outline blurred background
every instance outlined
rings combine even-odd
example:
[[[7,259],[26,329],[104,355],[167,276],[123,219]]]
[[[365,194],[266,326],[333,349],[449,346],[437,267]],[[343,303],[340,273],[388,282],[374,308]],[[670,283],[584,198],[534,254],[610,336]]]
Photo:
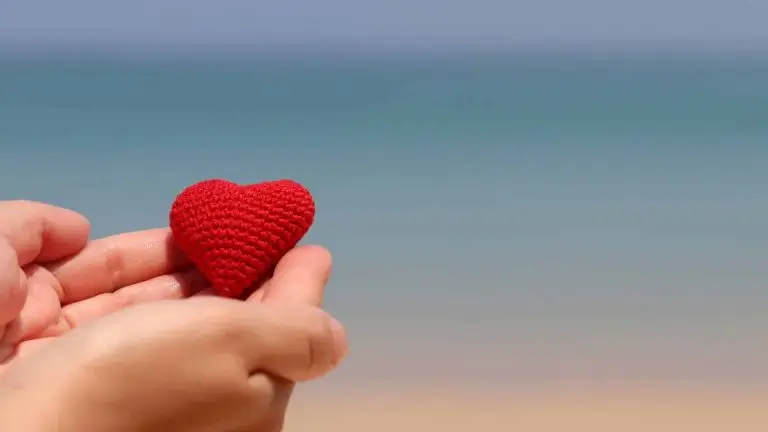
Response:
[[[289,176],[309,186],[318,202],[318,218],[306,241],[324,244],[335,254],[335,274],[328,290],[327,308],[348,326],[353,351],[342,368],[326,379],[300,388],[288,424],[288,430],[336,431],[359,430],[547,430],[602,425],[611,430],[768,430],[768,230],[768,3],[758,0],[444,0],[204,1],[2,0],[0,8],[0,197],[41,200],[75,209],[90,217],[96,236],[166,225],[170,202],[184,186],[212,176],[246,183]]]

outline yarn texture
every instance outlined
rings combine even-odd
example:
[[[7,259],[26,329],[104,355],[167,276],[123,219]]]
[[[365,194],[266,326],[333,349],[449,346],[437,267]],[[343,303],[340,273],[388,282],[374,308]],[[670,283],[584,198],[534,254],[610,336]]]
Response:
[[[315,217],[315,203],[309,191],[299,183],[286,179],[247,185],[241,185],[222,179],[210,179],[191,185],[178,194],[171,207],[169,218],[170,226],[176,243],[208,280],[219,295],[230,297],[240,297],[250,287],[263,281],[270,273],[282,256],[295,246],[310,229]]]

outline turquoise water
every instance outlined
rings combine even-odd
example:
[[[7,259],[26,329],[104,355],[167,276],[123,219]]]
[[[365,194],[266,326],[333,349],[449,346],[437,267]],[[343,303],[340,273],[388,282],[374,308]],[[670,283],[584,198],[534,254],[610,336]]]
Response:
[[[768,349],[762,342],[768,325],[765,264],[768,260],[768,200],[768,59],[720,58],[521,57],[443,60],[266,59],[57,59],[0,61],[0,179],[3,198],[26,197],[72,207],[91,217],[95,236],[167,224],[167,208],[176,192],[189,183],[214,175],[242,182],[289,176],[308,184],[318,200],[318,220],[307,240],[327,244],[336,256],[336,273],[329,290],[329,308],[349,324],[355,351],[334,382],[373,382],[384,379],[507,380],[516,381],[659,379],[768,385]]]
[[[138,134],[151,130],[168,131],[184,122],[186,129],[228,127],[231,134],[256,141],[267,133],[300,133],[292,127],[297,121],[330,137],[340,133],[360,133],[383,129],[400,138],[427,135],[465,144],[468,139],[498,141],[509,137],[530,135],[563,139],[565,133],[578,133],[581,138],[649,133],[649,127],[664,135],[674,134],[691,137],[705,134],[712,137],[765,132],[764,111],[766,102],[768,61],[694,59],[661,61],[622,59],[522,59],[488,61],[398,62],[311,61],[149,62],[47,62],[28,64],[2,63],[3,127],[6,133],[27,134],[26,126],[45,120],[46,127],[36,131],[75,128],[78,121],[91,119],[91,133],[131,130]]]

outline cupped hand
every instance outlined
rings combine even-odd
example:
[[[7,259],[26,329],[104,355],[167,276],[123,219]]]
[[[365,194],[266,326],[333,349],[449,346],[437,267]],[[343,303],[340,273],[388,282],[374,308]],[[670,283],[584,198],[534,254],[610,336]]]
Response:
[[[321,309],[307,305],[246,302],[209,295],[183,301],[161,301],[125,309],[88,324],[53,341],[10,368],[0,384],[0,415],[3,419],[3,431],[24,432],[55,430],[60,432],[103,431],[277,432],[282,428],[286,399],[277,394],[281,389],[274,380],[301,381],[317,378],[334,369],[342,359],[346,346],[343,328]]]
[[[174,245],[169,229],[156,229],[117,235],[89,242],[89,221],[76,212],[41,203],[24,201],[0,201],[0,363],[0,375],[7,366],[53,338],[83,324],[134,304],[163,299],[182,298],[200,290],[205,282]]]
[[[195,295],[212,293],[208,283],[176,246],[169,228],[152,229],[116,235],[88,242],[90,228],[88,219],[73,211],[37,202],[21,201],[2,201],[0,205],[0,376],[6,366],[54,338],[84,324],[130,306],[158,300],[181,299]],[[301,246],[288,253],[281,262],[273,280],[297,278],[301,280],[277,283],[270,279],[250,297],[249,301],[285,301],[319,306],[322,300],[324,287],[331,273],[331,256],[324,248],[316,246]],[[307,267],[294,276],[296,267]]]
[[[83,216],[71,211],[39,203],[17,201],[0,203],[0,362],[0,382],[9,368],[31,370],[31,365],[63,358],[52,350],[39,351],[69,333],[71,339],[82,339],[83,332],[71,330],[90,324],[100,340],[120,340],[129,326],[107,325],[113,315],[122,316],[120,323],[132,319],[149,322],[162,318],[132,312],[121,315],[115,313],[146,303],[185,303],[172,301],[211,293],[206,281],[175,246],[169,229],[158,229],[122,234],[88,242],[89,224]],[[315,246],[302,246],[291,251],[280,261],[271,279],[250,296],[247,303],[262,303],[270,307],[319,306],[331,271],[331,256],[325,249]],[[270,422],[258,430],[279,431],[295,377],[265,368],[262,372],[253,375],[261,377],[263,397],[270,401]],[[29,374],[13,375],[14,381]],[[343,340],[338,346],[346,346]]]

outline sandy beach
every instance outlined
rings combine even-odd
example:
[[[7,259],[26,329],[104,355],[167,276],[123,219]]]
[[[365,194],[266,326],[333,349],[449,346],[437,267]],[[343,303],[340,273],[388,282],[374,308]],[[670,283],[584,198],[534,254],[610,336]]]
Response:
[[[413,391],[400,393],[353,393],[324,398],[315,395],[298,395],[285,427],[285,432],[400,432],[516,431],[663,432],[763,432],[768,431],[768,394],[750,393],[668,391],[660,392],[625,391],[588,392],[545,392],[524,394],[467,395],[461,396],[425,391]]]

